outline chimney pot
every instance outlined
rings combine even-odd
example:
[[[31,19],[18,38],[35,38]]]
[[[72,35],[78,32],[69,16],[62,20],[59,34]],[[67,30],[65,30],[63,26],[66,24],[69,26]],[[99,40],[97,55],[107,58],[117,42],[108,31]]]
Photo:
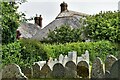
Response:
[[[67,7],[68,7],[67,3],[64,2],[60,4],[61,8],[61,12],[66,11],[68,11]]]
[[[35,19],[34,17],[35,23],[35,24],[40,25],[38,26],[42,27],[42,19],[41,14],[38,18],[37,13]]]

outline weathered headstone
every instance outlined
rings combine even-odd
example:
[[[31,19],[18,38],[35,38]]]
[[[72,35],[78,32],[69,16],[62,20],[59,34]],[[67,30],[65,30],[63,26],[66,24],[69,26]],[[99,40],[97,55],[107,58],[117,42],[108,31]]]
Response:
[[[107,69],[105,72],[105,74],[104,78],[106,79],[110,79],[110,73]]]
[[[80,77],[85,78],[89,78],[89,64],[85,61],[80,61],[77,65],[77,75]]]
[[[72,61],[68,61],[65,66],[66,67],[67,67],[71,69],[76,71],[77,67],[75,63]]]
[[[55,57],[54,61],[54,65],[55,64],[59,62]]]
[[[76,78],[77,76],[77,72],[76,71],[77,67],[75,63],[72,61],[68,61],[65,66],[65,78]]]
[[[65,66],[65,65],[69,60],[68,56],[66,54],[63,61],[63,66]]]
[[[39,61],[38,63],[40,67],[40,71],[41,69],[44,65],[45,63],[46,65],[46,61]]]
[[[47,63],[51,70],[53,70],[53,67],[55,63],[52,58],[50,58]]]
[[[98,56],[94,61],[92,65],[91,77],[94,78],[103,78],[105,73],[105,72],[102,61]]]
[[[120,59],[115,62],[113,64],[110,70],[110,74],[111,78],[113,78],[115,80],[120,80]]]
[[[86,63],[87,61],[89,65],[89,51],[87,49],[85,52],[84,58],[86,61]]]
[[[117,62],[117,58],[116,57],[112,55],[108,55],[105,61],[105,69],[106,71],[110,71],[110,69],[112,65],[116,60]]]
[[[14,64],[10,64],[6,65],[3,69],[2,74],[2,80],[27,80],[28,79],[21,71],[20,67],[18,65]]]
[[[53,66],[52,77],[55,78],[64,78],[65,74],[65,70],[64,66],[60,63],[58,63]]]
[[[68,52],[68,55],[69,61],[73,61],[76,65],[77,56],[77,52],[75,51],[71,52]]]
[[[32,76],[32,69],[29,67],[24,67],[26,68],[22,68],[21,67],[22,71],[26,77],[31,78]]]
[[[61,53],[59,56],[59,63],[61,63],[62,65],[64,57]]]
[[[39,63],[36,62],[33,66],[33,78],[37,78],[35,79],[40,78],[40,67]]]
[[[47,76],[51,71],[50,67],[46,64],[44,64],[44,65],[41,69],[41,78],[46,78]]]
[[[89,65],[89,53],[86,49],[85,54],[83,54],[79,57],[77,57],[77,64],[81,61],[86,61]]]
[[[65,73],[64,78],[69,78],[67,79],[72,78],[77,78],[77,71],[73,70],[69,69],[71,68],[65,67]]]

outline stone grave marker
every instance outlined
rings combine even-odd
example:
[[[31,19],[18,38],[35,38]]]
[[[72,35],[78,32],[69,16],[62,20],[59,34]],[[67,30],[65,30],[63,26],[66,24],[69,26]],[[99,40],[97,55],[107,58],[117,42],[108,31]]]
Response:
[[[107,69],[105,72],[105,77],[103,78],[110,79],[110,73]]]
[[[77,57],[77,64],[81,61],[86,61],[89,65],[89,53],[86,49],[85,54],[83,54],[79,57]]]
[[[6,65],[3,69],[2,74],[2,80],[28,80],[28,79],[21,71],[20,67],[16,64],[10,64]]]
[[[66,54],[63,61],[63,66],[65,66],[65,65],[69,60],[68,56]]]
[[[89,51],[87,49],[85,52],[84,58],[86,61],[86,63],[87,61],[89,65]]]
[[[112,55],[108,55],[105,61],[105,69],[106,71],[110,71],[110,69],[112,65],[116,60],[117,62],[117,58],[116,57]]]
[[[31,78],[32,76],[32,69],[29,67],[24,67],[26,68],[21,68],[22,71],[26,77]]]
[[[57,58],[54,59],[54,64],[58,63],[59,61],[58,62]]]
[[[35,79],[40,78],[40,73],[41,75],[40,70],[40,65],[37,61],[33,66],[33,78],[37,78]]]
[[[98,56],[94,61],[92,65],[91,77],[94,78],[103,78],[103,77],[105,73],[105,72],[102,61]]]
[[[77,67],[75,63],[72,61],[68,61],[65,66],[66,67],[67,67],[71,69],[76,71]]]
[[[55,63],[53,60],[54,59],[50,57],[50,58],[47,63],[51,70],[53,70],[53,67]]]
[[[80,77],[85,78],[89,78],[89,64],[85,61],[80,61],[77,65],[77,75]]]
[[[50,67],[46,64],[44,64],[44,65],[41,69],[41,78],[46,78],[47,76],[51,71]]]
[[[62,65],[64,57],[61,53],[59,56],[59,63],[61,63]]]
[[[72,61],[68,61],[65,66],[65,78],[76,78],[77,76],[77,72],[76,71],[77,67],[75,63]]]
[[[56,63],[53,67],[52,76],[54,78],[64,78],[65,74],[65,70],[64,66],[60,63]]]
[[[77,52],[75,51],[71,52],[68,52],[68,55],[69,61],[73,61],[76,65],[77,56]]]
[[[118,59],[118,60],[114,62],[110,70],[110,74],[111,78],[113,78],[115,80],[120,80],[120,59]]]
[[[40,65],[40,71],[41,69],[44,65],[45,63],[46,65],[46,61],[38,61],[39,67]]]

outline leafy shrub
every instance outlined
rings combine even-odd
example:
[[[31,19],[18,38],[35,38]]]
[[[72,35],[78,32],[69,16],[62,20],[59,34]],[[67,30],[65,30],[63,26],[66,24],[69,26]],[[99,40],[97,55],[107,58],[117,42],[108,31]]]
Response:
[[[95,40],[108,40],[114,42],[118,42],[116,43],[120,42],[120,26],[119,28],[120,23],[118,14],[120,14],[119,11],[113,11],[115,12],[109,11],[105,12],[100,12],[99,14],[93,15],[86,17],[85,23],[83,24],[87,24],[85,26],[84,32],[88,38]]]
[[[8,45],[3,45],[2,48],[2,54],[3,52],[2,59],[3,65],[11,63],[15,63],[21,66],[22,67],[24,67],[31,66],[33,63],[34,62],[42,60],[47,60],[47,55],[44,49],[44,48],[40,42],[35,40],[25,39],[26,40],[22,39],[19,41],[17,41],[13,43],[9,43]]]
[[[14,63],[22,65],[23,64],[23,60],[21,59],[21,55],[22,56],[20,52],[21,52],[21,47],[20,42],[17,41],[17,42],[6,44],[8,45],[3,45],[2,48],[2,61],[3,65],[11,63]]]
[[[119,51],[120,51],[115,44],[112,43],[108,41],[100,41],[96,42],[77,42],[62,44],[57,45],[55,44],[53,45],[49,44],[45,44],[44,47],[49,57],[53,57],[55,58],[59,56],[61,54],[67,55],[69,51],[77,51],[78,56],[81,56],[79,55],[84,54],[85,50],[88,50],[90,54],[90,59],[92,62],[95,58],[95,57],[99,56],[100,57],[104,60],[107,54],[112,54],[116,56],[118,56]]]
[[[48,38],[44,39],[43,42],[52,43],[60,43],[73,42],[82,41],[81,36],[81,30],[79,29],[73,29],[68,25],[63,25],[61,26],[59,27],[61,28],[57,28],[53,31],[50,31],[48,35]]]
[[[14,42],[16,39],[16,30],[19,26],[20,22],[22,22],[22,20],[24,20],[25,15],[22,15],[25,13],[20,12],[22,13],[18,13],[17,9],[19,8],[19,4],[20,3],[24,3],[24,1],[15,2],[0,1],[0,5],[2,9],[0,11],[0,21],[1,19],[0,23],[1,27],[0,30],[0,34],[2,34],[2,44],[6,44]]]
[[[21,52],[23,61],[24,60],[29,61],[25,63],[30,63],[42,60],[47,60],[47,55],[45,50],[44,49],[44,48],[40,42],[36,40],[28,39],[22,39],[20,40],[22,49]]]

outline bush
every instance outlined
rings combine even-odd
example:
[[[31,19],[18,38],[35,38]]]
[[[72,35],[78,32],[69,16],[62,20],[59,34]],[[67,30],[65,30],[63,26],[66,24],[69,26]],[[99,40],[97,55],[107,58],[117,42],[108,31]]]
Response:
[[[5,65],[11,63],[15,63],[21,66],[22,67],[24,67],[31,66],[33,63],[34,62],[42,60],[47,60],[47,55],[44,49],[44,48],[40,42],[35,40],[26,39],[22,39],[19,41],[17,41],[13,43],[9,43],[8,45],[3,45],[2,48],[2,54],[3,52],[2,59],[3,65]]]
[[[118,14],[120,14],[120,12],[118,11],[113,11],[115,12],[109,11],[105,12],[100,12],[99,14],[93,15],[86,17],[85,24],[84,22],[85,26],[85,29],[84,29],[86,36],[87,37],[93,40],[108,40],[112,42],[115,42],[120,43],[120,26],[119,28],[120,23]]]
[[[21,52],[21,46],[19,41],[16,42],[7,44],[8,45],[3,45],[2,48],[2,61],[3,65],[5,65],[11,63],[15,63],[21,65],[23,64],[23,60],[21,59],[21,55],[22,56],[20,52]]]
[[[25,63],[30,63],[42,60],[47,60],[48,57],[47,56],[46,51],[45,51],[43,46],[39,41],[30,39],[22,39],[20,40],[22,49],[21,52],[23,61],[24,60],[29,61]]]
[[[69,51],[77,51],[79,57],[80,56],[82,55],[80,54],[84,54],[85,50],[88,50],[90,54],[90,59],[92,62],[95,58],[96,57],[98,56],[104,60],[105,59],[107,54],[112,54],[116,56],[118,56],[119,51],[120,51],[115,44],[112,43],[108,41],[100,41],[96,42],[77,42],[62,44],[57,45],[55,44],[53,45],[49,44],[45,44],[44,46],[47,53],[49,57],[51,57],[55,58],[59,56],[61,54],[67,55]]]
[[[59,27],[61,28],[57,28],[53,31],[50,31],[48,35],[48,38],[44,39],[43,42],[52,43],[60,43],[73,42],[82,41],[81,36],[81,30],[79,29],[73,29],[68,25],[63,25],[61,26]]]

